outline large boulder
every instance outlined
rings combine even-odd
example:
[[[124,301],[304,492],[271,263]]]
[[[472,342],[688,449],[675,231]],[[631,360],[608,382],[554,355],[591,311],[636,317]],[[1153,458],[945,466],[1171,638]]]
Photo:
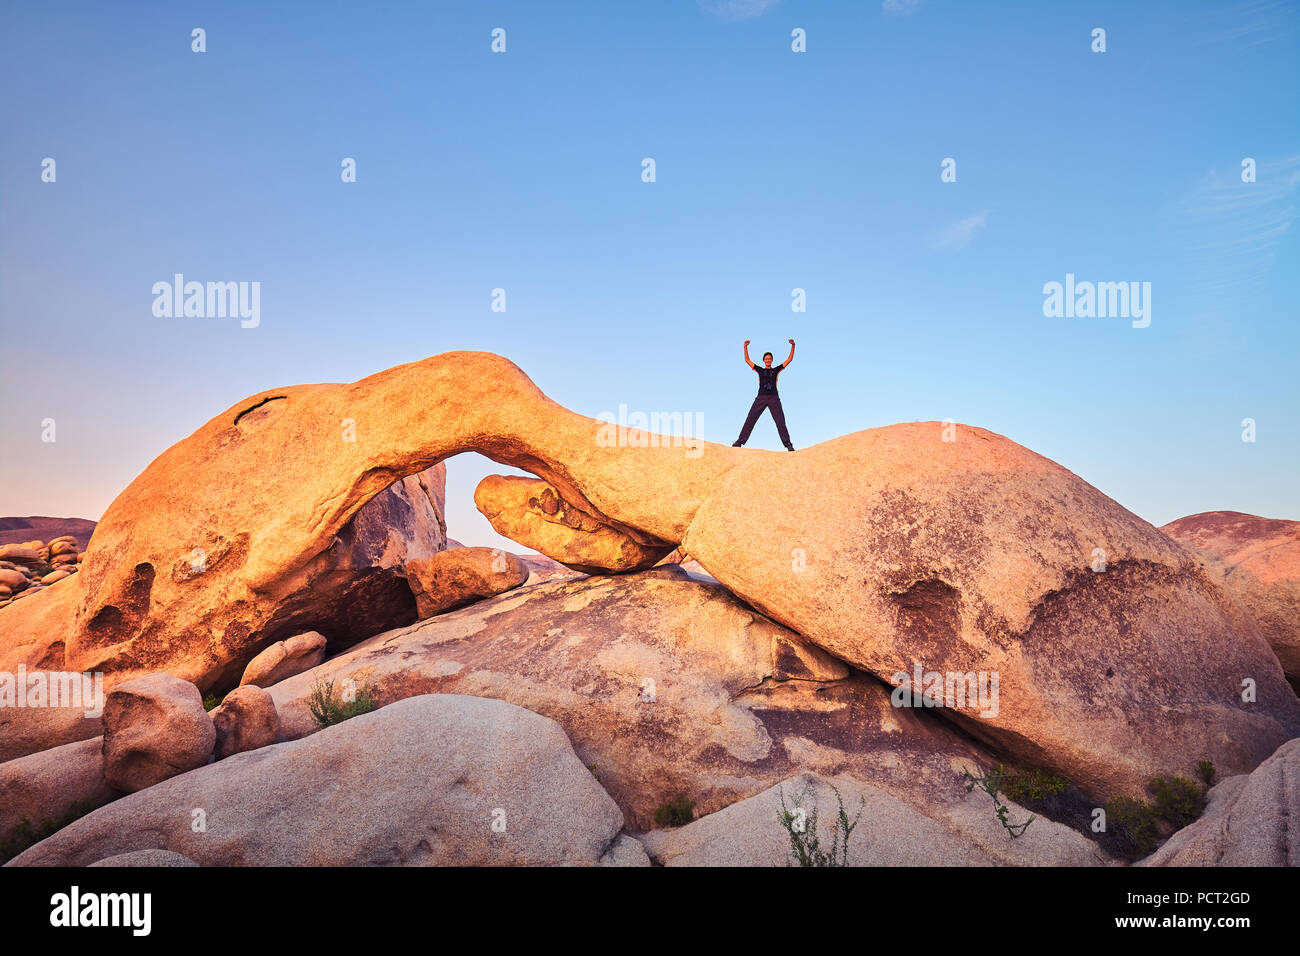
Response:
[[[234,756],[126,797],[82,819],[16,857],[9,865],[78,866],[127,852],[158,849],[176,852],[203,866],[525,865],[596,864],[614,843],[623,823],[620,811],[575,754],[563,732],[553,721],[501,701],[433,694],[409,699],[338,724],[310,737]],[[202,808],[204,825],[195,828],[191,808]]]
[[[673,545],[627,529],[620,529],[606,520],[564,500],[555,488],[542,479],[513,476],[488,475],[478,484],[474,496],[476,507],[500,534],[551,557],[572,569],[586,573],[620,573],[650,568],[673,550]]]
[[[1230,773],[1248,771],[1300,729],[1300,704],[1257,626],[1188,551],[1069,471],[1003,437],[976,427],[917,422],[858,432],[792,454],[733,448],[636,432],[610,436],[611,424],[571,413],[548,399],[512,362],[488,353],[453,352],[397,367],[348,385],[312,385],[269,390],[231,408],[161,455],[108,507],[79,575],[20,603],[45,601],[66,588],[79,596],[77,614],[66,634],[66,667],[121,672],[165,669],[208,686],[230,679],[267,643],[309,627],[312,614],[347,608],[295,598],[329,577],[331,547],[356,512],[395,481],[466,450],[533,472],[569,506],[644,545],[680,545],[729,590],[813,643],[886,681],[919,665],[927,672],[1000,676],[1001,700],[997,716],[978,720],[970,707],[950,706],[941,712],[1022,760],[1049,765],[1098,797],[1120,792],[1141,795],[1155,773],[1187,773],[1203,757]],[[0,655],[19,645],[35,657],[49,650],[12,622],[13,605],[0,614]],[[208,557],[202,573],[192,570],[195,550]]]
[[[318,632],[312,631],[292,637],[285,641],[276,642],[257,655],[247,666],[239,684],[267,687],[318,665],[324,658],[327,642],[326,637]]]
[[[279,719],[273,700],[265,690],[253,685],[243,685],[227,694],[219,706],[210,713],[216,736],[214,754],[219,761],[235,754],[260,748],[278,742],[280,727]]]
[[[790,833],[806,834],[809,843],[815,835],[821,850],[830,853],[834,839],[840,847],[834,865],[877,866],[1108,865],[1111,861],[1079,832],[1047,819],[1036,818],[1017,839],[1010,838],[978,790],[969,800],[971,812],[963,819],[933,819],[881,789],[846,776],[827,778],[814,774],[800,774],[747,799],[678,828],[653,830],[638,837],[653,861],[665,866],[723,866],[740,867],[796,865]],[[1031,814],[1009,802],[1011,820],[1022,822]],[[839,816],[841,806],[852,828],[846,844]],[[784,812],[792,815],[789,829],[780,821]]]
[[[430,557],[446,548],[445,495],[446,465],[437,463],[393,483],[359,509],[340,537],[355,567],[376,567],[399,570],[410,561]]]
[[[504,550],[478,547],[460,547],[438,553],[426,559],[410,561],[406,564],[407,578],[416,600],[418,618],[425,619],[455,608],[519,587],[529,579],[529,570],[518,557]]]
[[[998,714],[976,720],[977,704],[951,699],[942,712],[1022,761],[1043,765],[1075,782],[1095,799],[1121,793],[1142,797],[1152,776],[1172,773],[1190,777],[1201,758],[1228,772],[1249,771],[1300,728],[1300,705],[1260,631],[1194,557],[1167,536],[1054,462],[983,429],[934,423],[903,424],[856,433],[793,453],[754,453],[717,480],[694,514],[681,545],[718,580],[772,617],[839,657],[888,681],[915,672],[998,676]]]
[[[107,695],[103,717],[104,734],[102,747],[104,776],[110,786],[128,793],[151,787],[161,781],[206,764],[213,752],[216,736],[212,720],[204,709],[201,694],[192,683],[161,673],[133,679],[117,686]]]
[[[29,585],[29,578],[21,572],[12,569],[8,567],[0,567],[0,584],[7,588],[12,592],[24,589]]]
[[[1251,773],[1227,778],[1211,789],[1205,811],[1199,819],[1176,833],[1139,866],[1222,866],[1245,867],[1272,866],[1300,866],[1300,830],[1295,823],[1300,820],[1300,738],[1287,743]]]
[[[1253,618],[1272,647],[1293,687],[1300,689],[1300,521],[1276,520],[1235,512],[1210,512],[1184,517],[1164,526],[1161,530],[1201,557],[1220,578],[1233,596]]]
[[[31,566],[43,564],[45,560],[36,549],[29,544],[12,544],[0,545],[0,560]]]
[[[114,799],[120,795],[105,783],[100,738],[94,738],[64,745],[16,759],[0,763],[0,846],[23,835],[51,831],[67,822],[69,817],[88,812]]]

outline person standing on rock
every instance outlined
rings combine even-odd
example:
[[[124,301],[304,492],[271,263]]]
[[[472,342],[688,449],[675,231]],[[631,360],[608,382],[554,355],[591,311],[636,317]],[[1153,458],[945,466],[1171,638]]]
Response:
[[[795,343],[792,338],[788,340],[791,347],[789,355],[781,365],[773,367],[773,355],[770,351],[763,354],[763,367],[753,364],[748,353],[749,339],[744,342],[744,362],[759,375],[759,391],[750,409],[739,437],[732,447],[743,447],[750,435],[754,426],[764,410],[769,410],[775,423],[782,443],[788,451],[794,451],[787,429],[783,410],[777,389],[778,374],[790,365],[794,357]]]

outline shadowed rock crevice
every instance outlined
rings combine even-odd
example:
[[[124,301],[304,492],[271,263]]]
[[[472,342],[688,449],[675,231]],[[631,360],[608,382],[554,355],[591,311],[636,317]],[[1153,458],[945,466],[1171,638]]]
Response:
[[[232,424],[237,426],[245,416],[256,410],[261,408],[271,401],[284,400],[288,396],[280,395],[278,396],[271,396],[264,398],[241,411],[235,418]]]

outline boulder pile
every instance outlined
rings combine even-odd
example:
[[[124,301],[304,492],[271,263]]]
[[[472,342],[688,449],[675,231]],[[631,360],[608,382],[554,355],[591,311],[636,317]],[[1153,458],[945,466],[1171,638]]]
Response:
[[[67,534],[47,542],[39,540],[0,545],[0,609],[22,598],[28,598],[76,573],[83,559],[84,553],[78,549],[77,539]]]

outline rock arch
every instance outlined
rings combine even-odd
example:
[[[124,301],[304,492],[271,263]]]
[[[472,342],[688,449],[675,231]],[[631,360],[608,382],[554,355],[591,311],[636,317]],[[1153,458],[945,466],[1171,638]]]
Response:
[[[67,667],[133,673],[158,669],[202,683],[216,666],[254,653],[266,641],[264,628],[286,596],[310,586],[315,564],[363,503],[396,481],[460,452],[473,451],[538,475],[572,507],[645,544],[681,545],[733,593],[832,654],[883,680],[920,662],[928,671],[999,671],[1002,699],[996,718],[950,715],[1015,756],[1051,765],[1092,793],[1140,792],[1154,773],[1189,773],[1199,757],[1211,758],[1223,773],[1247,771],[1300,729],[1300,705],[1258,629],[1181,546],[1064,468],[991,431],[960,425],[956,441],[944,441],[942,423],[910,423],[858,432],[791,454],[738,449],[702,442],[688,452],[669,443],[601,441],[603,424],[551,402],[513,362],[489,353],[453,352],[397,367],[352,383],[272,389],[236,404],[160,455],[112,504],[97,528],[75,588],[76,609],[65,650]],[[0,614],[0,649],[8,661],[34,645],[23,629],[46,595]],[[1087,569],[1098,546],[1112,567],[1141,570],[1106,576]],[[109,606],[122,627],[106,635],[90,628]],[[199,575],[186,571],[194,548],[214,557]],[[1258,683],[1258,703],[1241,702],[1238,690],[1244,677]],[[139,582],[143,564],[155,569],[146,597]]]

